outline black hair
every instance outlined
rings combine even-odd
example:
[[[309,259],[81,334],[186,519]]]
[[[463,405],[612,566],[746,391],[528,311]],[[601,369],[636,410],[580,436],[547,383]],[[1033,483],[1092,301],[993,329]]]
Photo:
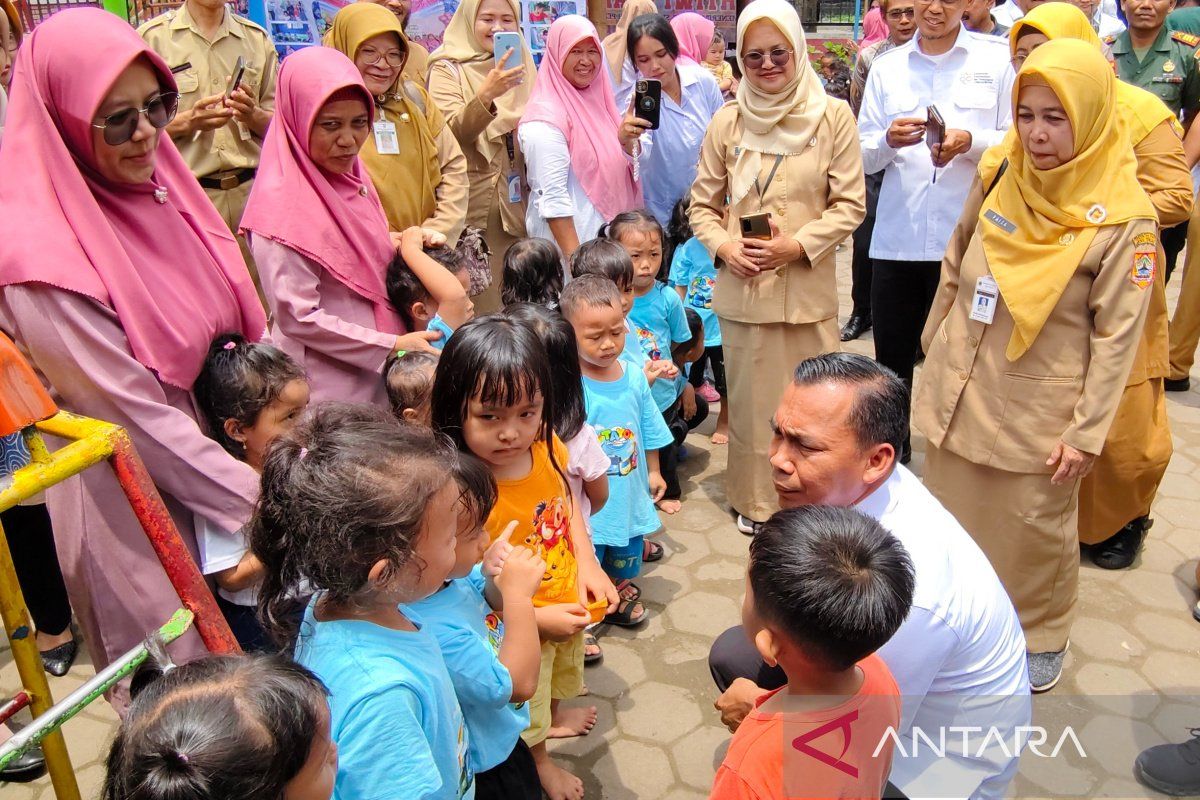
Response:
[[[245,459],[245,449],[243,444],[231,438],[225,429],[225,421],[232,418],[244,426],[253,426],[266,406],[277,399],[289,382],[306,379],[305,371],[295,360],[274,345],[260,342],[250,343],[239,333],[225,333],[215,338],[211,344],[200,372],[193,386],[193,394],[205,421],[209,436],[236,458]]]
[[[560,313],[533,303],[522,303],[505,308],[505,315],[530,327],[540,339],[553,366],[551,373],[554,397],[554,426],[556,434],[565,442],[574,438],[586,422],[586,410],[578,351],[573,327]]]
[[[637,42],[642,38],[648,36],[659,41],[671,56],[675,59],[679,59],[680,49],[677,36],[665,16],[657,13],[646,13],[634,18],[627,31],[627,52],[631,63],[635,63],[635,50]]]
[[[296,629],[292,591],[305,580],[325,593],[325,600],[343,606],[357,603],[373,590],[368,575],[378,561],[388,561],[388,576],[414,559],[413,552],[430,500],[451,480],[458,454],[448,440],[419,425],[403,425],[382,408],[326,402],[312,409],[296,428],[276,441],[264,462],[259,500],[249,526],[248,541],[251,552],[264,564],[265,575],[260,593],[259,614],[265,628],[282,644],[291,640]]]
[[[415,325],[411,306],[418,302],[430,302],[431,295],[417,276],[409,267],[397,248],[386,268],[385,285],[386,293],[390,303],[401,318],[408,330],[415,330]]]
[[[613,282],[621,292],[632,291],[634,275],[632,261],[625,249],[617,243],[603,238],[598,238],[582,244],[572,256],[570,266],[573,279],[592,274],[607,278]]]
[[[461,452],[455,474],[460,490],[460,498],[463,508],[468,511],[470,522],[470,531],[482,527],[491,513],[498,499],[498,487],[494,476],[486,464],[472,455]]]
[[[586,274],[576,278],[564,289],[561,299],[561,314],[569,320],[580,309],[610,306],[619,311],[621,310],[621,295],[613,281],[599,274]]]
[[[806,506],[774,513],[751,540],[748,572],[754,608],[760,618],[787,636],[819,667],[834,673],[846,670],[887,643],[907,616],[915,583],[912,561],[903,546],[874,519],[852,509],[829,506]]]
[[[600,228],[599,237],[608,239],[618,243],[627,232],[634,232],[657,235],[663,252],[658,272],[654,280],[665,282],[669,273],[668,240],[661,223],[646,209],[636,209],[620,213]]]
[[[434,371],[438,361],[438,355],[424,351],[398,351],[390,354],[386,360],[383,373],[383,379],[390,407],[397,419],[404,421],[403,412],[407,409],[413,409],[419,412],[428,408],[432,389]]]
[[[793,379],[794,386],[807,386],[829,383],[851,386],[856,389],[856,396],[848,416],[848,423],[854,432],[860,448],[864,450],[879,444],[888,443],[898,455],[909,433],[908,411],[909,405],[909,391],[902,380],[891,370],[868,357],[847,352],[825,353],[805,360],[796,367]]]
[[[210,656],[174,668],[160,648],[138,668],[132,704],[109,750],[103,800],[215,800],[229,798],[283,799],[286,786],[303,769],[328,710],[325,687],[310,670],[280,655]]]
[[[454,274],[466,269],[467,265],[465,255],[458,249],[443,245],[441,246],[424,248],[425,254]]]
[[[688,213],[689,203],[688,197],[684,197],[677,202],[673,208],[671,218],[666,229],[669,246],[672,256],[676,248],[694,237]]]
[[[678,346],[681,351],[687,351],[694,347],[698,340],[702,340],[704,336],[704,328],[703,321],[699,314],[692,308],[685,308],[685,316],[689,330],[690,335],[689,339]]]
[[[563,266],[561,253],[555,244],[548,239],[534,237],[517,240],[505,251],[501,292],[501,299],[504,307],[521,302],[536,303],[550,307],[556,307],[563,287]]]

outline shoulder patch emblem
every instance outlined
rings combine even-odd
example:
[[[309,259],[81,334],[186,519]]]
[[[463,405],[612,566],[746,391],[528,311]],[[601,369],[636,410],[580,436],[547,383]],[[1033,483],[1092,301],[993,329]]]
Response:
[[[1195,47],[1200,45],[1200,36],[1182,31],[1172,31],[1170,35],[1171,38],[1190,47]]]
[[[1134,249],[1130,279],[1132,283],[1140,289],[1146,289],[1153,283],[1157,269],[1158,242],[1156,234],[1147,232],[1133,236]]]

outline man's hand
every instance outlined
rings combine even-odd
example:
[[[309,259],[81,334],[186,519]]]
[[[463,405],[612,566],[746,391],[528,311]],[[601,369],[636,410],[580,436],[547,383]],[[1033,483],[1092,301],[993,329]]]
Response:
[[[889,148],[898,149],[914,145],[921,141],[925,132],[926,122],[925,118],[908,117],[904,118],[898,118],[891,123],[887,131],[885,138]]]
[[[747,715],[754,707],[756,700],[767,692],[752,681],[746,678],[737,678],[721,696],[715,701],[714,706],[720,713],[722,722],[731,732],[735,732]]]
[[[190,109],[181,110],[167,127],[168,134],[173,138],[183,138],[196,132],[214,130],[224,126],[234,117],[233,109],[225,106],[225,99],[223,93],[199,98]]]
[[[968,151],[972,147],[972,135],[967,131],[959,129],[948,129],[942,144],[931,148],[931,153],[934,166],[939,168],[947,166],[955,157]]]
[[[234,118],[245,126],[259,138],[264,136],[271,119],[271,114],[260,107],[254,97],[240,85],[224,102],[226,108],[232,112]]]

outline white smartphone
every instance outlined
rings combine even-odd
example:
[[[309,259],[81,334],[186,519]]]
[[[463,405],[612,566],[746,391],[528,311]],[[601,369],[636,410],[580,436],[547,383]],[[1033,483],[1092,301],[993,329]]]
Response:
[[[520,33],[503,31],[493,35],[494,55],[497,65],[503,69],[512,69],[520,66],[523,61],[521,49],[522,45]],[[512,52],[508,59],[501,63],[505,55],[511,48]]]

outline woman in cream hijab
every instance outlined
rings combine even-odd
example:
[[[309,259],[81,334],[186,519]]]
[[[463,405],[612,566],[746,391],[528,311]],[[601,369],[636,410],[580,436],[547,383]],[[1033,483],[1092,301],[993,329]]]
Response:
[[[807,46],[796,10],[784,0],[755,0],[742,11],[737,28],[737,55],[743,76],[735,102],[720,109],[707,130],[691,198],[690,219],[695,234],[714,257],[719,271],[711,304],[720,319],[730,403],[730,437],[726,491],[742,532],[749,535],[778,508],[769,461],[770,429],[764,425],[791,378],[791,368],[805,358],[839,348],[834,250],[861,223],[866,209],[861,155],[854,117],[846,103],[827,96],[807,60]],[[770,214],[770,240],[743,237],[742,218],[757,214]]]
[[[1031,685],[1036,692],[1050,690],[1059,679],[1077,598],[1078,567],[1077,514],[1080,483],[1101,451],[1132,364],[1159,266],[1156,211],[1140,185],[1127,125],[1115,111],[1117,81],[1096,46],[1064,38],[1042,45],[1025,60],[1014,85],[1013,110],[1016,134],[981,159],[980,174],[943,260],[941,282],[921,340],[927,357],[915,396],[913,422],[928,438],[924,477],[926,485],[973,536],[996,570],[1017,609],[1027,641]]]
[[[490,251],[493,279],[490,288],[473,300],[478,313],[498,310],[503,258],[510,244],[526,235],[525,218],[529,188],[525,178],[524,158],[515,132],[535,83],[536,67],[522,36],[517,67],[499,69],[493,39],[498,32],[520,32],[520,12],[515,0],[466,0],[459,5],[445,31],[442,45],[430,57],[429,90],[434,104],[442,111],[466,158],[470,189],[465,224],[485,230]]]
[[[628,55],[627,42],[628,31],[634,19],[645,14],[658,14],[659,10],[654,0],[627,0],[622,7],[622,13],[613,33],[603,39],[602,44],[615,96],[622,97],[628,95],[628,88],[636,78],[636,72]]]

